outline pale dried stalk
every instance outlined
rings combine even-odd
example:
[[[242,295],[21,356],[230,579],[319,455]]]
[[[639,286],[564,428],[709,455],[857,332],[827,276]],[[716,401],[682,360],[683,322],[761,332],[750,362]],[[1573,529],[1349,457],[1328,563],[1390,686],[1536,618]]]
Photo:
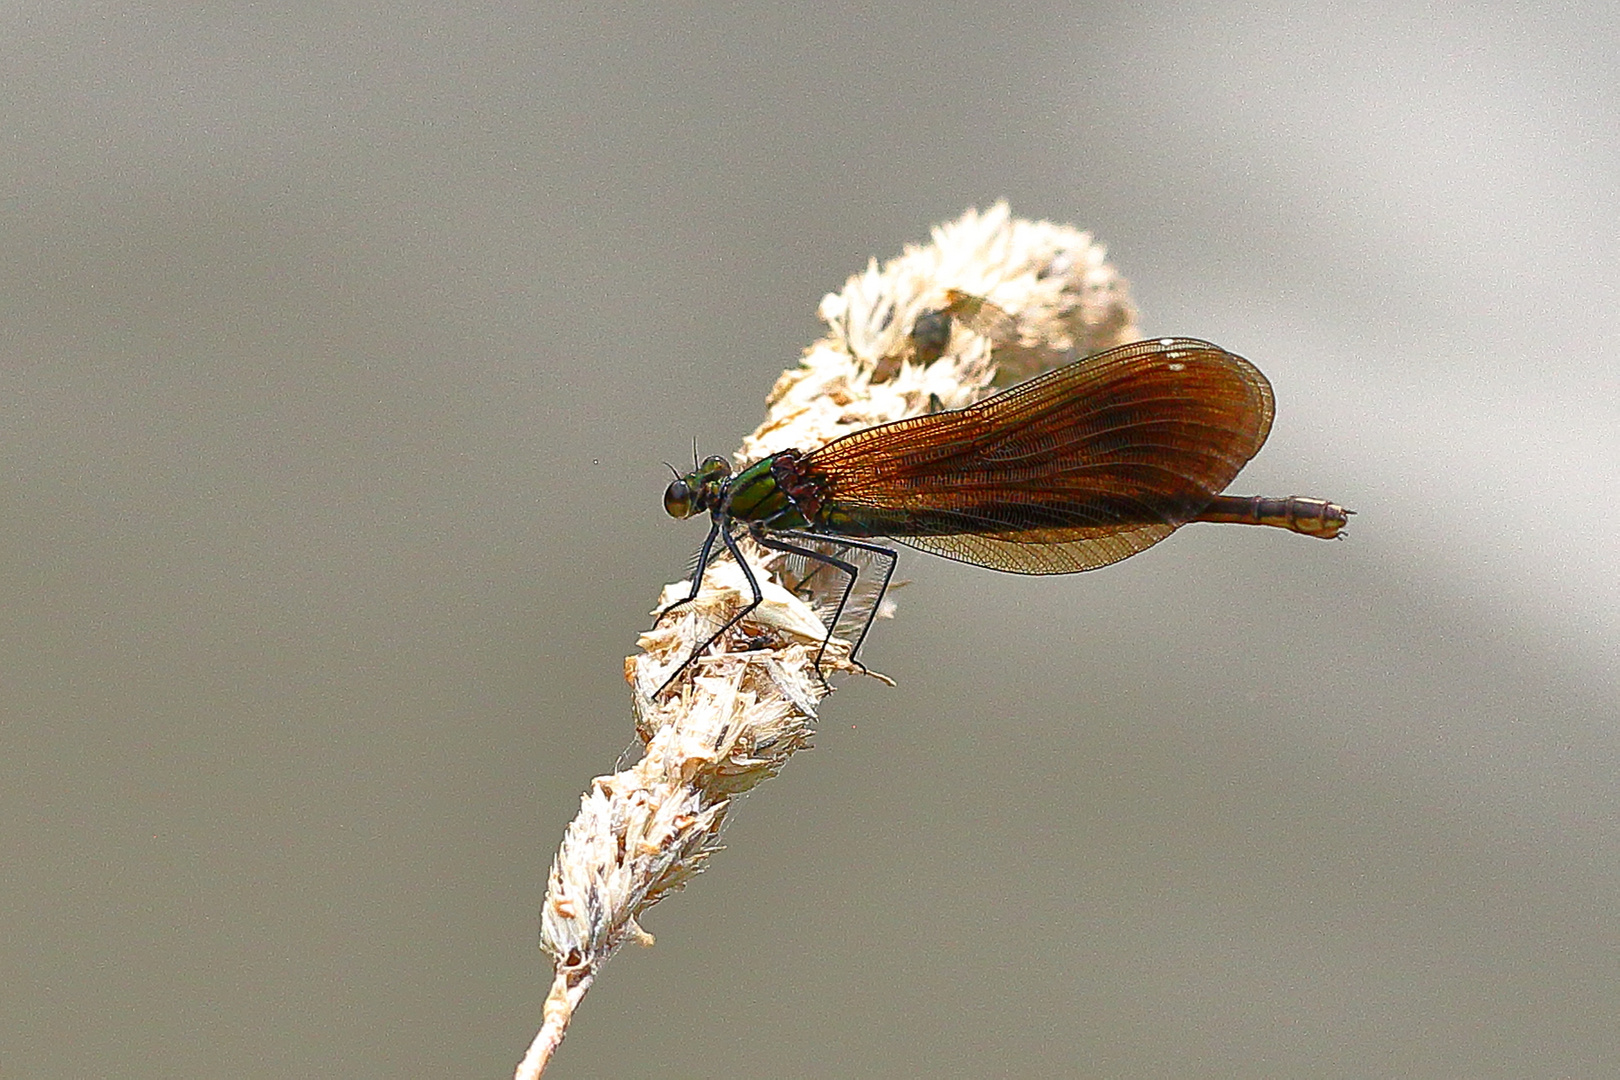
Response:
[[[637,642],[645,652],[625,662],[644,754],[636,765],[593,781],[553,863],[542,913],[542,946],[555,960],[555,981],[544,1008],[543,1023],[516,1076],[539,1077],[601,965],[625,940],[653,941],[636,922],[641,913],[693,877],[714,849],[732,799],[777,772],[812,736],[816,704],[827,691],[811,665],[824,629],[814,609],[776,580],[771,554],[744,543],[767,599],[746,621],[663,693],[664,681],[749,594],[740,572],[728,556],[712,564],[697,600],[669,615]],[[992,389],[1138,336],[1126,286],[1088,234],[1046,222],[1013,220],[1004,202],[933,230],[932,243],[910,248],[880,268],[875,261],[819,306],[830,333],[808,349],[800,367],[782,374],[767,399],[768,416],[734,457],[739,466],[789,447],[809,450],[847,433],[921,413],[968,405]],[[908,336],[918,316],[944,306],[948,288],[986,297],[1016,316],[1019,341],[995,344],[958,325],[944,354],[931,363],[918,363]],[[850,670],[847,643],[833,641],[821,666]],[[689,592],[689,582],[666,587],[658,610]]]

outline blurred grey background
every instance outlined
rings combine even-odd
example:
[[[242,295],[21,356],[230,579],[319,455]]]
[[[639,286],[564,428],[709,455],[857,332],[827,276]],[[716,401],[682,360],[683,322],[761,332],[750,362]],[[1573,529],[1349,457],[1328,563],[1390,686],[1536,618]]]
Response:
[[[551,1076],[1595,1076],[1620,1074],[1620,536],[1609,519],[1620,480],[1620,143],[1614,7],[1390,4],[824,5],[246,5],[6,4],[0,47],[0,1075],[27,1077],[508,1076],[536,1026],[550,971],[534,942],[545,871],[581,791],[631,743],[622,659],[703,530],[662,515],[663,461],[735,448],[777,375],[816,334],[819,296],[944,220],[1005,195],[1016,213],[1092,228],[1133,283],[1146,332],[1207,336],[1255,360],[1275,383],[1279,420],[1237,491],[1328,496],[1360,511],[1346,543],[1198,526],[1117,567],[1071,579],[1022,580],[907,553],[900,618],[875,630],[865,659],[900,686],[852,680],[825,706],[819,746],[741,806],[711,873],[646,918],[658,947],[621,952],[588,998]]]

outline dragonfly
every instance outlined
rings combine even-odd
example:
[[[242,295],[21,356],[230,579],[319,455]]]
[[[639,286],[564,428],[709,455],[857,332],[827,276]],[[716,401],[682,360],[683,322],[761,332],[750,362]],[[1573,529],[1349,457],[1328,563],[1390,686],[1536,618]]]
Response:
[[[880,577],[873,606],[848,653],[853,664],[896,567],[897,553],[885,540],[958,561],[1015,574],[1052,575],[1094,570],[1141,552],[1191,521],[1263,525],[1323,539],[1339,537],[1352,511],[1321,498],[1232,496],[1221,493],[1262,446],[1273,422],[1274,400],[1269,381],[1251,362],[1208,341],[1170,336],[1121,345],[1043,374],[967,407],[903,419],[854,432],[812,450],[782,449],[735,472],[723,457],[710,457],[668,483],[663,509],[676,520],[708,512],[711,526],[695,561],[691,593],[660,611],[659,619],[697,598],[706,569],[723,551],[732,554],[751,592],[750,599],[671,674],[659,692],[764,601],[758,580],[737,545],[740,538],[832,568],[845,577],[842,591],[813,666],[825,683],[820,664],[861,572],[854,560],[829,553],[865,551]],[[945,314],[985,328],[1006,315],[988,302],[953,291]],[[941,331],[919,318],[918,351],[932,353]]]

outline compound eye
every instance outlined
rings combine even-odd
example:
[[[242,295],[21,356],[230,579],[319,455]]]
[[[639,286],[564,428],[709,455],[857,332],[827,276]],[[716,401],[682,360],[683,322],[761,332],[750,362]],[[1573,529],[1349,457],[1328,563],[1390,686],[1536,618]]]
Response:
[[[731,475],[731,465],[726,459],[716,455],[706,458],[699,467],[698,474],[706,479],[724,479]]]
[[[681,519],[691,516],[694,511],[692,491],[685,479],[677,478],[670,483],[664,495],[664,507],[668,515],[674,518]]]

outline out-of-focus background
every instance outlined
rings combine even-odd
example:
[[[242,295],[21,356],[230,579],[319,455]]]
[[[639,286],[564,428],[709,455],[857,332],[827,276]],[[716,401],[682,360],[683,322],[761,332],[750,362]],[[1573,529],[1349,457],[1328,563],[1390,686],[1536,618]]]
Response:
[[[524,1051],[549,981],[535,917],[553,848],[591,777],[611,770],[633,735],[621,661],[702,532],[661,512],[666,462],[735,448],[777,375],[816,334],[820,295],[949,218],[1005,195],[1016,213],[1092,228],[1133,285],[1146,332],[1205,336],[1255,360],[1276,386],[1278,422],[1237,491],[1328,496],[1360,511],[1343,544],[1204,525],[1095,575],[1024,580],[907,553],[899,619],[874,630],[865,659],[900,685],[851,680],[825,705],[819,745],[741,806],[713,870],[645,920],[658,946],[621,952],[586,1001],[552,1076],[1593,1076],[1620,1073],[1620,541],[1610,517],[1620,481],[1620,100],[1615,9],[1394,4],[818,5],[239,5],[7,4],[0,31],[0,1072],[9,1077],[503,1076]]]

